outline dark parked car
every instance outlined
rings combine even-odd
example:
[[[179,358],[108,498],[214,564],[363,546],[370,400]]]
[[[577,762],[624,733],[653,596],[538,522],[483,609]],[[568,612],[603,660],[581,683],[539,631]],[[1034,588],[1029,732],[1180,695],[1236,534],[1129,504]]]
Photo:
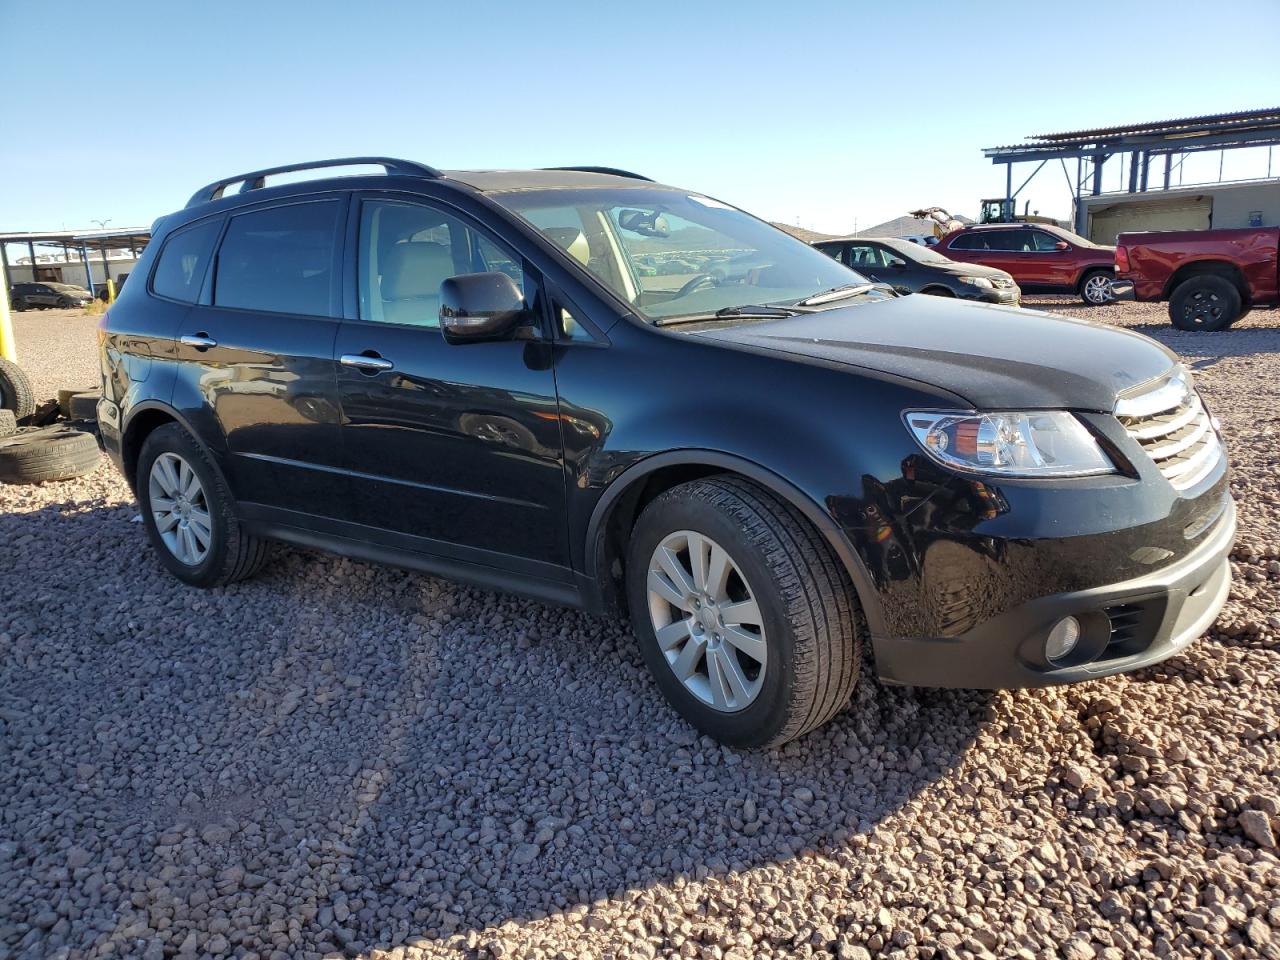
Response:
[[[1099,245],[1057,226],[1046,224],[979,224],[954,231],[942,238],[934,249],[952,260],[981,264],[1007,271],[1025,292],[1078,294],[1089,305],[1102,305],[1115,300],[1114,247]]]
[[[954,297],[999,304],[1018,305],[1021,291],[1011,276],[1004,271],[979,265],[957,263],[929,248],[906,239],[850,237],[815,241],[814,246],[870,279],[890,285],[901,294],[916,293]]]
[[[131,282],[101,325],[103,441],[135,491],[148,534],[164,566],[188,583],[213,588],[255,573],[272,538],[441,574],[598,612],[629,612],[642,654],[667,698],[699,729],[732,745],[778,744],[823,724],[850,701],[864,641],[872,644],[877,672],[890,683],[977,687],[1033,686],[1095,677],[1156,663],[1200,636],[1226,598],[1235,518],[1223,445],[1188,373],[1165,347],[1129,331],[935,297],[897,297],[787,234],[717,199],[604,168],[444,172],[405,160],[370,159],[387,173],[268,185],[271,174],[354,162],[332,161],[245,174],[201,188],[183,210],[161,219]],[[647,256],[682,272],[635,270]]]
[[[10,302],[13,309],[17,310],[82,307],[92,300],[92,294],[83,288],[56,282],[21,282],[13,285],[10,290]]]

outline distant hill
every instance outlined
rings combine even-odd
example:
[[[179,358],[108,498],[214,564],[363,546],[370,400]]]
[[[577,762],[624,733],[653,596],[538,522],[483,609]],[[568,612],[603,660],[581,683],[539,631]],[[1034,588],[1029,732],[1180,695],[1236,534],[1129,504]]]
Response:
[[[932,236],[934,232],[934,222],[928,219],[903,216],[858,231],[857,236],[876,237]],[[974,222],[970,219],[962,216],[955,217],[966,225]]]
[[[825,239],[829,239],[832,235],[805,229],[800,227],[778,222],[772,222],[772,225],[807,243]]]

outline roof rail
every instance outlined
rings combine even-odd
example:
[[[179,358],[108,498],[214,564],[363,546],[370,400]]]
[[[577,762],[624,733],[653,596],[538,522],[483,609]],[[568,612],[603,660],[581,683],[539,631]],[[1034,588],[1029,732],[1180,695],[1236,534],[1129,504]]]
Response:
[[[220,198],[227,186],[237,183],[243,183],[242,192],[264,188],[266,176],[319,168],[361,165],[373,165],[382,166],[387,176],[407,176],[434,179],[442,178],[443,174],[435,168],[412,161],[383,157],[349,157],[299,163],[269,168],[242,174],[214,182],[198,190],[187,203],[187,207]]]
[[[558,166],[556,167],[543,168],[544,170],[571,171],[604,174],[650,182],[654,182],[651,178],[632,172],[613,167],[601,166]]]

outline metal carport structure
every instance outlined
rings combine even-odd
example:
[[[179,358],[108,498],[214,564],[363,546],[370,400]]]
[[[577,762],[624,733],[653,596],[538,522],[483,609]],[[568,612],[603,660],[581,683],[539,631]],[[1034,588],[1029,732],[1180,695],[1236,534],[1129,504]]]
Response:
[[[72,263],[72,250],[77,253],[85,271],[86,281],[92,291],[91,254],[100,256],[105,278],[109,279],[108,252],[130,250],[136,257],[145,248],[151,237],[150,227],[39,232],[0,232],[0,259],[7,282],[11,283],[8,245],[22,245],[26,247],[31,263],[33,281],[39,266],[35,248],[62,248],[64,256],[63,264]]]
[[[1249,147],[1267,147],[1267,178],[1273,177],[1270,148],[1280,144],[1280,107],[1031,136],[1026,143],[987,148],[982,152],[996,164],[1006,164],[1005,210],[1011,212],[1018,195],[1050,161],[1058,158],[1072,193],[1075,232],[1084,234],[1084,205],[1079,201],[1084,195],[1101,195],[1103,167],[1112,156],[1128,157],[1128,194],[1146,193],[1150,187],[1152,160],[1163,158],[1162,189],[1170,189],[1172,177],[1187,155],[1208,151],[1224,151]],[[1030,161],[1038,165],[1015,191],[1013,184],[1013,165]],[[1074,158],[1077,162],[1074,180],[1065,161]]]

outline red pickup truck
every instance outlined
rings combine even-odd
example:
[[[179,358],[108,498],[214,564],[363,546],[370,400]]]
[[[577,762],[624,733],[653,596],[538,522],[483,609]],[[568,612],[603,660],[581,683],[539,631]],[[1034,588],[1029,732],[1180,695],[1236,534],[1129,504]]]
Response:
[[[1280,227],[1134,233],[1122,233],[1117,239],[1115,259],[1117,279],[1133,281],[1135,299],[1142,301],[1168,301],[1171,323],[1182,330],[1216,331],[1224,329],[1255,307],[1280,303],[1280,274],[1277,267],[1280,248]]]

